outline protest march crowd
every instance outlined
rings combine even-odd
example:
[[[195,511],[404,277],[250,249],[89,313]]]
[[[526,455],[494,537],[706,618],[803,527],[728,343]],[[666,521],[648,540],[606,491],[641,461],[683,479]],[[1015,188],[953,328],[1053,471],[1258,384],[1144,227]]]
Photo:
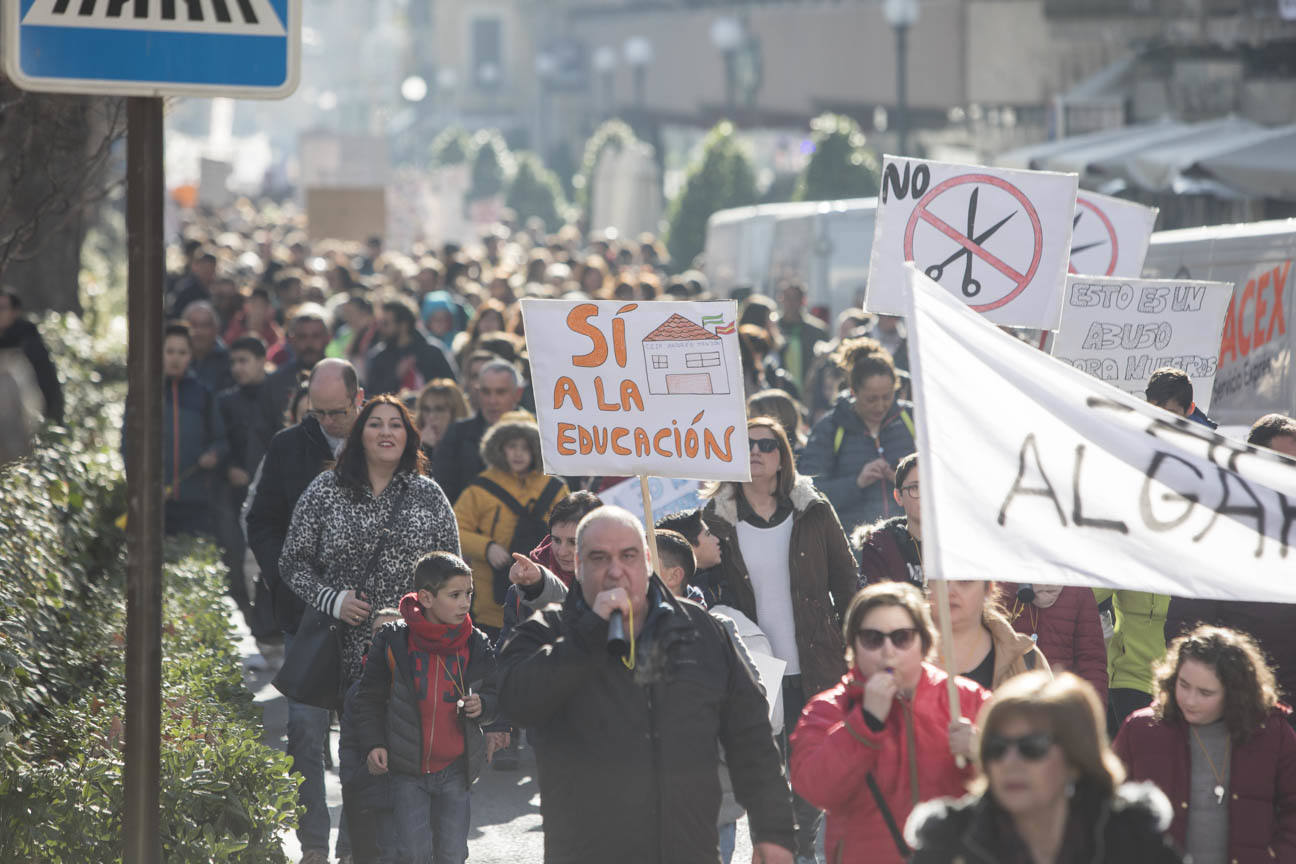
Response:
[[[165,530],[213,537],[230,568],[230,591],[289,698],[288,750],[300,782],[302,862],[329,861],[324,750],[336,715],[344,812],[335,857],[353,862],[461,862],[467,859],[473,782],[485,770],[516,770],[519,746],[535,750],[548,862],[730,862],[743,813],[760,862],[829,862],[1296,862],[1296,734],[1285,698],[1296,692],[1296,628],[1285,604],[1213,601],[1031,582],[1029,573],[1004,573],[1003,582],[949,581],[946,617],[924,575],[920,477],[904,321],[849,308],[828,325],[808,311],[804,287],[785,281],[772,297],[740,291],[739,333],[751,479],[703,484],[701,507],[662,515],[650,539],[639,517],[600,499],[624,477],[545,475],[519,299],[715,300],[698,271],[669,276],[658,240],[498,227],[472,246],[390,251],[377,236],[365,244],[313,243],[298,229],[238,208],[187,229],[168,283],[164,354]],[[1182,371],[1156,371],[1145,396],[1166,411],[1209,425]],[[1278,414],[1256,419],[1249,442],[1296,459],[1296,421]],[[0,297],[0,339],[17,332],[18,299]]]

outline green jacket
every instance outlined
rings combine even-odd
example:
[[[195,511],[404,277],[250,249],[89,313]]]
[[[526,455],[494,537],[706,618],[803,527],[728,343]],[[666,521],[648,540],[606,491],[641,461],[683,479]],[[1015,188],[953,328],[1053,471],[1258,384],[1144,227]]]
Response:
[[[1153,687],[1153,665],[1163,657],[1166,647],[1164,629],[1170,600],[1169,596],[1136,591],[1104,589],[1093,589],[1099,604],[1111,598],[1115,620],[1115,633],[1107,644],[1109,687],[1132,689],[1151,694]]]

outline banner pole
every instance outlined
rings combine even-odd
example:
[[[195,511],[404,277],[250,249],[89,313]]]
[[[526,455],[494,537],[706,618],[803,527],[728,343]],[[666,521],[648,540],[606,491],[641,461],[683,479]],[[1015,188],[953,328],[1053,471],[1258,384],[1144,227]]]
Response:
[[[659,562],[657,544],[655,536],[655,525],[649,489],[649,476],[642,473],[639,477],[641,486],[642,500],[644,515],[646,537],[648,541],[652,567],[650,572],[659,573]]]
[[[939,623],[942,661],[947,675],[946,688],[950,711],[951,723],[961,719],[961,709],[955,677],[957,673],[955,669],[953,639],[947,581],[942,579],[934,580],[929,581],[937,606],[937,619]],[[955,756],[960,769],[965,766],[965,759],[961,756]]]

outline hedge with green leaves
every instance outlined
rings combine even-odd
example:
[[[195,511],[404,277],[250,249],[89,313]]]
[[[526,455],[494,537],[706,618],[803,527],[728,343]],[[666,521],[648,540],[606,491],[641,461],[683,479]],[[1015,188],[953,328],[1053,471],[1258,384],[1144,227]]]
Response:
[[[514,159],[502,135],[495,129],[485,129],[477,132],[472,138],[471,172],[471,183],[467,196],[469,200],[480,200],[502,194],[508,186],[516,169]]]
[[[544,221],[546,231],[555,232],[563,226],[563,213],[566,208],[561,183],[553,172],[549,171],[535,154],[523,151],[516,156],[517,170],[509,187],[505,202],[506,206],[514,211],[519,222],[524,224],[532,217]]]
[[[750,155],[730,122],[723,121],[709,131],[703,141],[701,158],[689,168],[683,188],[671,203],[668,216],[669,228],[667,243],[672,262],[678,269],[687,269],[704,247],[707,222],[712,214],[720,210],[754,204],[756,199],[756,178]]]
[[[797,183],[795,201],[813,201],[877,196],[880,186],[880,166],[876,155],[867,147],[866,138],[857,122],[844,115],[826,113],[815,118],[811,123],[812,139],[815,149]]]
[[[124,508],[123,475],[117,447],[124,391],[121,351],[93,341],[73,320],[50,317],[41,328],[64,375],[71,431],[45,430],[32,457],[0,469],[5,504],[0,509],[0,799],[0,862],[121,861],[124,692],[124,536],[113,522]],[[164,580],[163,699],[161,774],[161,843],[166,860],[173,862],[283,862],[281,835],[296,823],[296,788],[286,756],[261,744],[259,715],[245,686],[223,589],[226,578],[214,550],[205,542],[168,543]]]

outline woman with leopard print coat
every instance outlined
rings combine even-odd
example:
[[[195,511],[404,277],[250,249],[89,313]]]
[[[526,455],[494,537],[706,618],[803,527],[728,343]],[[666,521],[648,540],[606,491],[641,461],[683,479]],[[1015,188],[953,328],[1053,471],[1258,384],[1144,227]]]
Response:
[[[373,615],[385,607],[395,607],[403,595],[411,591],[415,563],[430,551],[460,552],[458,526],[448,500],[437,483],[423,474],[426,461],[420,447],[420,437],[404,405],[393,396],[378,396],[364,405],[344,446],[335,469],[320,474],[303,493],[296,506],[280,560],[281,577],[307,603],[343,622],[343,666],[346,686],[359,678]],[[368,563],[385,529],[388,533],[372,572],[360,572]]]

